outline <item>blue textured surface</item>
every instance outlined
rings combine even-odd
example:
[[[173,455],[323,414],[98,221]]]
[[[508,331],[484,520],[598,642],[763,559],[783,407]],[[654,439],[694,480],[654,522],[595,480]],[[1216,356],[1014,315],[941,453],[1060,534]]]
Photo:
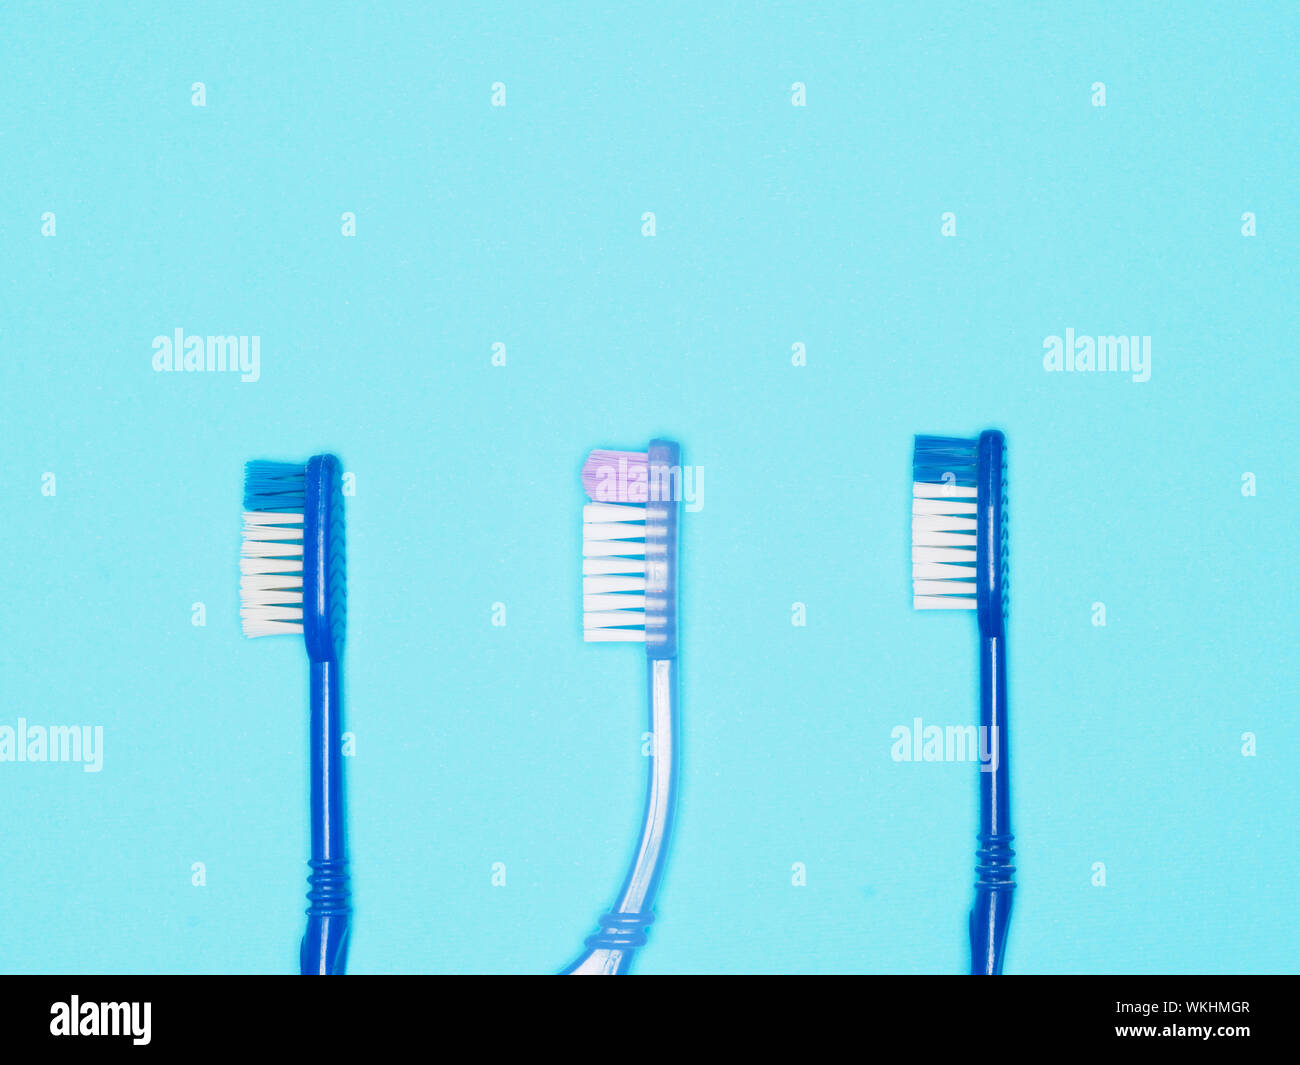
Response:
[[[643,791],[644,654],[581,643],[579,467],[588,449],[672,436],[705,472],[702,510],[682,513],[682,795],[668,875],[638,971],[964,971],[976,792],[971,763],[894,761],[891,729],[972,721],[976,654],[970,618],[921,616],[910,608],[907,473],[914,432],[1004,429],[1010,442],[1015,559],[1010,638],[1019,878],[1008,972],[1295,971],[1300,964],[1297,620],[1292,589],[1297,471],[1295,250],[1300,244],[1295,5],[950,5],[780,4],[710,13],[697,3],[590,12],[527,4],[448,11],[412,4],[333,12],[303,3],[175,7],[126,3],[0,8],[0,396],[0,544],[7,609],[0,610],[0,721],[103,725],[104,768],[0,763],[0,971],[293,971],[301,926],[307,790],[303,650],[290,638],[247,644],[238,631],[238,470],[245,458],[337,451],[356,480],[348,505],[350,806],[357,914],[350,971],[553,971],[570,958],[624,873]],[[1043,371],[1044,340],[1066,331],[1152,336],[1152,378]],[[154,339],[174,331],[260,337],[260,377],[153,371]]]
[[[302,513],[305,507],[305,467],[301,464],[256,460],[245,463],[244,474],[244,510],[252,512]]]
[[[918,435],[914,441],[912,472],[914,482],[950,484],[973,488],[976,483],[977,453],[977,439],[971,439]]]

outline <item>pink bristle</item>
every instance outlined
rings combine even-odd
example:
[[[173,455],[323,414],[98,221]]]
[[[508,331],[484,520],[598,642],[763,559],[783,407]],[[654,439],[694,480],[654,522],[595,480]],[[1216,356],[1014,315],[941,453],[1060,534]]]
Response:
[[[589,455],[582,468],[581,477],[583,487],[590,499],[596,502],[645,504],[647,497],[648,471],[648,453],[595,449]]]

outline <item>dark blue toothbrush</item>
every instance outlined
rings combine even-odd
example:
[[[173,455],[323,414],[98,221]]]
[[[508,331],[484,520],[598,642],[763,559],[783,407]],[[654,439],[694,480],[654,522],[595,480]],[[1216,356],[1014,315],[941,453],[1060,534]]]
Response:
[[[914,449],[912,554],[914,606],[921,609],[963,609],[976,611],[979,635],[981,751],[988,751],[989,761],[980,765],[980,825],[976,863],[975,901],[970,916],[971,974],[1001,974],[1015,884],[1010,820],[1006,648],[1007,576],[1006,478],[1005,441],[1002,432],[990,429],[975,439],[917,436]]]
[[[345,627],[345,546],[340,465],[333,455],[317,455],[304,465],[261,461],[248,463],[245,472],[243,551],[241,561],[241,619],[246,636],[300,634],[304,637],[310,672],[311,849],[306,933],[300,947],[300,972],[304,975],[338,975],[345,971],[351,912],[350,885],[346,849],[342,754],[342,685],[341,664]]]

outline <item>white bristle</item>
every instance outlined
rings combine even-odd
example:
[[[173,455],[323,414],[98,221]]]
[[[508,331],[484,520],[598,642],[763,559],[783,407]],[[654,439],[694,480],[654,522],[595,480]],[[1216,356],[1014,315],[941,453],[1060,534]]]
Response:
[[[583,512],[584,523],[589,523],[637,521],[644,522],[645,518],[645,507],[640,505],[611,504],[607,503],[592,503],[585,506]]]
[[[615,611],[632,608],[644,610],[645,604],[645,594],[625,594],[616,593],[608,594],[583,595],[583,609],[587,612]]]
[[[914,579],[913,584],[914,595],[926,596],[933,595],[968,595],[973,597],[976,593],[976,585],[974,581],[959,581],[947,579]]]
[[[285,606],[259,606],[241,609],[241,617],[247,616],[264,621],[302,621],[302,606],[295,607]]]
[[[583,594],[602,594],[616,592],[644,592],[646,585],[646,579],[642,577],[610,576],[594,576],[583,578]]]
[[[978,522],[973,518],[958,516],[936,515],[914,515],[912,525],[914,531],[940,531],[975,530]]]
[[[627,540],[634,539],[645,541],[645,525],[626,522],[596,522],[584,524],[584,539],[597,541],[606,540]]]
[[[977,495],[977,488],[943,483],[914,482],[913,489],[914,497],[929,498],[975,499]]]
[[[588,611],[584,613],[584,629],[595,629],[615,627],[638,626],[644,628],[645,615],[644,610],[613,610],[609,611]]]
[[[967,610],[976,609],[976,577],[977,509],[975,488],[937,483],[913,482],[912,548],[913,604],[915,609],[946,609]]]
[[[584,540],[583,553],[585,558],[594,558],[624,556],[645,556],[645,546],[644,539],[638,540],[627,539],[618,541]]]
[[[240,615],[244,634],[250,637],[302,633],[303,514],[270,512],[244,512],[240,591],[241,603]]]
[[[245,523],[244,535],[249,539],[261,541],[285,541],[302,540],[304,530],[299,526],[259,524]]]
[[[968,566],[940,563],[914,563],[912,569],[912,575],[914,579],[936,580],[947,579],[966,581],[972,579],[974,575],[974,570]]]
[[[275,541],[271,542],[246,539],[244,543],[245,552],[244,557],[281,558],[301,557],[303,553],[303,547],[301,543]]]
[[[603,559],[597,558],[584,558],[583,571],[584,576],[619,574],[645,574],[645,563],[643,558],[637,557]]]
[[[613,628],[605,629],[585,629],[583,639],[587,642],[645,642],[645,629]]]
[[[950,596],[914,596],[913,604],[915,609],[976,609],[976,601],[974,597]]]
[[[275,591],[294,588],[301,588],[303,583],[301,575],[279,574],[269,574],[265,575],[252,575],[241,577],[240,585],[241,590],[246,589],[251,592],[260,591]]]
[[[943,547],[968,547],[972,549],[976,547],[977,538],[975,534],[940,532],[914,529],[912,538],[914,546]]]
[[[240,573],[246,575],[263,574],[300,573],[302,569],[302,563],[300,559],[286,558],[273,558],[260,557],[256,558],[240,558]]]
[[[964,500],[952,499],[914,498],[913,507],[913,514],[975,514],[977,510],[977,504]]]
[[[968,563],[973,566],[976,562],[976,552],[972,549],[967,549],[947,547],[934,547],[920,546],[913,544],[912,557],[914,563],[931,562]]]
[[[273,512],[243,512],[243,517],[246,522],[252,522],[258,525],[292,525],[303,526],[304,514],[298,513],[271,511]],[[301,528],[298,534],[301,535]]]
[[[646,507],[637,505],[594,503],[583,507],[583,610],[584,639],[593,642],[645,642],[645,529]]]

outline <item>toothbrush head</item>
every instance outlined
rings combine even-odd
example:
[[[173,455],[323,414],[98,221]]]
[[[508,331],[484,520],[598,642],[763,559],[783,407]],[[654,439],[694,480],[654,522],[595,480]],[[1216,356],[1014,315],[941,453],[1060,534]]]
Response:
[[[583,466],[581,483],[592,502],[583,508],[583,586],[584,640],[591,642],[643,642],[649,659],[673,658],[676,654],[677,606],[677,527],[681,472],[678,444],[656,439],[645,453],[593,449]]]
[[[915,437],[913,468],[912,562],[914,607],[918,609],[976,609],[982,631],[995,635],[1002,631],[1006,610],[1006,533],[1005,441],[1002,432],[990,430],[973,439],[927,436]]]
[[[304,464],[252,461],[245,466],[243,545],[241,555],[241,617],[244,634],[250,637],[285,634],[303,634],[312,661],[336,660],[343,646],[346,616],[344,524],[339,461],[333,455],[317,455]]]

